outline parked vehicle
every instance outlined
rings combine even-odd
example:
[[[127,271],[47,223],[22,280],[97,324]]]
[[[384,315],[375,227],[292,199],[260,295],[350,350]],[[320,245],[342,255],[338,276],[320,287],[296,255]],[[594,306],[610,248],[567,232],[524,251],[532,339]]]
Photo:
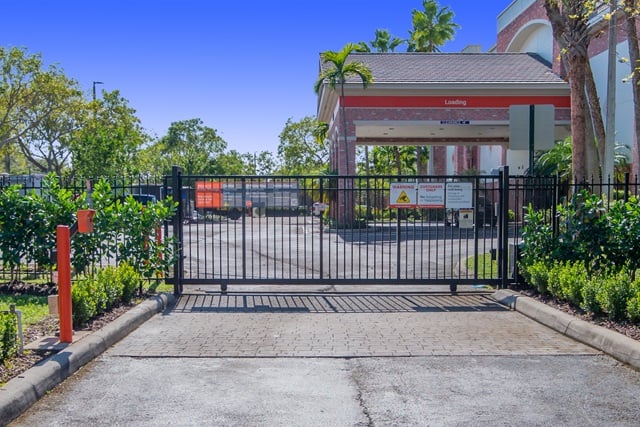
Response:
[[[198,212],[215,214],[225,216],[233,220],[241,218],[243,212],[250,212],[253,208],[257,208],[272,212],[297,212],[299,205],[297,182],[254,182],[246,183],[238,182],[199,181],[195,183],[195,207]]]

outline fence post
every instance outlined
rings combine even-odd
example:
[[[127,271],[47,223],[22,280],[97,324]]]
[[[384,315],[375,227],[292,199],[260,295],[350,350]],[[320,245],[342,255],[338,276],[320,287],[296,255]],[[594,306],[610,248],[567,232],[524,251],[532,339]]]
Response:
[[[177,256],[174,266],[174,295],[179,296],[183,290],[182,284],[184,267],[183,240],[183,215],[184,209],[182,197],[182,169],[177,166],[172,166],[172,194],[175,202],[176,200],[178,204],[177,211],[173,223],[173,235],[176,241],[175,244],[175,252]]]
[[[508,254],[508,229],[509,223],[508,219],[509,203],[509,166],[504,166],[501,172],[500,195],[500,225],[501,231],[499,247],[500,274],[501,280],[501,288],[505,290],[508,286],[508,267],[509,263]]]

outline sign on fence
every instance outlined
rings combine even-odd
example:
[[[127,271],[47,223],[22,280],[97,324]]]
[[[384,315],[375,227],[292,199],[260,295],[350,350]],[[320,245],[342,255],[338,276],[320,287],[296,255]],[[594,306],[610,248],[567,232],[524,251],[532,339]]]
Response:
[[[389,206],[392,208],[415,208],[417,205],[417,185],[414,183],[390,183],[390,201]]]
[[[454,182],[446,184],[446,209],[465,209],[473,207],[472,200],[473,187],[471,182]]]
[[[417,205],[421,208],[445,208],[445,183],[419,183],[417,196],[418,200]]]

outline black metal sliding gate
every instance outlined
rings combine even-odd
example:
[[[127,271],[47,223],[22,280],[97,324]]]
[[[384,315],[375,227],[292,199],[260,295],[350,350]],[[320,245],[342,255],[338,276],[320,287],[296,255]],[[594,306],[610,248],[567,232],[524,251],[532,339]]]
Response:
[[[177,293],[181,293],[184,285],[216,285],[225,290],[228,284],[445,284],[454,289],[459,284],[490,285],[497,286],[506,285],[508,232],[507,222],[508,192],[502,191],[508,181],[503,173],[498,176],[348,176],[184,176],[177,167],[167,181],[169,191],[179,203],[179,212],[166,232],[176,237],[181,256],[168,280],[174,284]],[[461,208],[457,199],[470,199],[471,207]],[[466,190],[456,195],[460,187]]]

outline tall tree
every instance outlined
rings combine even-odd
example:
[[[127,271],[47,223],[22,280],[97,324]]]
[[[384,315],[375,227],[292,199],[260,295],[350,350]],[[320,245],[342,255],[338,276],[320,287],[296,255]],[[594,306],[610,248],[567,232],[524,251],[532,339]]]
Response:
[[[216,158],[224,153],[227,144],[217,133],[215,129],[205,126],[201,118],[172,122],[165,137],[161,138],[162,151],[166,158],[170,159],[171,164],[183,167],[187,175],[209,173],[223,169],[223,165],[216,165]]]
[[[407,41],[397,37],[393,37],[387,29],[375,29],[375,39],[369,42],[361,42],[357,44],[357,50],[361,52],[369,52],[373,51],[383,53],[394,52],[397,47],[406,42]]]
[[[31,168],[43,173],[52,172],[59,176],[63,174],[64,170],[70,167],[70,147],[72,135],[82,126],[82,117],[86,117],[86,112],[90,110],[90,103],[85,101],[78,84],[62,75],[51,75],[42,77],[34,86],[34,90],[40,91],[39,103],[31,106],[30,110],[27,115],[34,124],[16,140],[21,151],[30,164]],[[58,108],[51,108],[52,104]],[[48,110],[48,114],[43,113]]]
[[[289,118],[279,136],[280,142],[278,146],[278,156],[281,162],[283,173],[296,175],[326,172],[328,168],[329,152],[325,139],[326,135],[326,125],[317,121],[314,117],[308,116],[296,122]]]
[[[439,7],[438,3],[434,0],[423,0],[423,11],[415,9],[412,12],[412,23],[413,29],[409,31],[408,51],[413,52],[440,52],[439,48],[448,41],[453,39],[455,32],[460,26],[453,22],[454,14],[448,7]]]
[[[447,7],[440,7],[438,3],[434,0],[423,0],[423,11],[415,9],[412,12],[412,23],[413,29],[409,31],[409,42],[408,51],[413,52],[425,52],[430,53],[439,52],[442,45],[454,38],[455,32],[461,26],[453,22],[454,12]],[[425,175],[427,174],[428,147],[420,146],[416,148],[417,155],[416,158],[417,163],[416,168],[418,174]]]
[[[352,76],[357,76],[360,80],[364,89],[373,82],[373,76],[370,70],[365,64],[355,61],[349,61],[348,58],[351,53],[357,50],[357,46],[353,43],[349,43],[339,51],[324,51],[321,56],[323,64],[329,64],[329,66],[322,69],[314,86],[315,93],[319,94],[322,87],[327,84],[330,89],[335,90],[338,85],[340,89],[340,105],[344,142],[346,168],[346,175],[351,174],[348,153],[349,154],[347,124],[344,101],[344,90],[347,79]]]
[[[38,125],[51,114],[62,109],[60,105],[48,102],[44,98],[46,94],[42,89],[48,80],[64,78],[63,74],[56,66],[51,66],[45,69],[40,54],[29,54],[26,50],[19,48],[5,48],[0,46],[0,149],[8,145],[17,143],[25,134]],[[9,172],[10,165],[6,165],[5,169]],[[32,107],[39,106],[37,110]]]
[[[128,174],[133,172],[134,158],[138,150],[148,139],[140,124],[139,118],[135,115],[136,111],[128,105],[128,101],[116,90],[111,92],[102,91],[102,99],[93,101],[83,120],[83,126],[71,136],[70,149],[72,153],[73,173],[78,176],[92,177]]]
[[[587,112],[589,112],[585,88],[586,82],[586,70],[589,64],[588,48],[590,41],[590,36],[588,25],[592,2],[581,0],[544,0],[544,6],[552,26],[554,37],[559,43],[568,70],[571,95],[571,131],[573,144],[572,151],[572,168],[574,178],[579,180],[591,176],[596,176],[596,171],[590,170],[587,166]]]

